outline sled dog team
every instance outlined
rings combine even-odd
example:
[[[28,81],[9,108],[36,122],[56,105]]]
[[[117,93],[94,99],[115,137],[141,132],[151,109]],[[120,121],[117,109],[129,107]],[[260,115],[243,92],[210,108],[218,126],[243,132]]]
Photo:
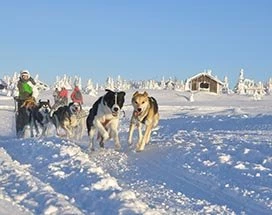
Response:
[[[90,149],[94,150],[95,141],[99,142],[100,147],[104,147],[105,142],[110,139],[113,139],[115,145],[115,149],[118,150],[121,148],[118,131],[118,127],[123,105],[124,105],[126,93],[122,91],[116,92],[106,89],[106,93],[95,101],[95,102],[87,115],[83,112],[80,102],[72,102],[67,105],[61,106],[52,112],[49,100],[45,101],[40,100],[36,103],[32,99],[25,100],[21,107],[25,107],[28,113],[31,135],[33,137],[33,130],[35,129],[37,134],[39,134],[37,123],[42,127],[42,135],[45,135],[49,124],[51,122],[55,125],[57,134],[61,136],[60,132],[61,127],[65,132],[67,138],[81,138],[85,130],[84,126],[86,123],[89,139],[90,137]],[[150,140],[151,132],[153,128],[157,126],[159,119],[158,105],[156,99],[149,96],[147,92],[141,93],[137,91],[133,95],[131,100],[133,108],[129,129],[128,143],[132,145],[133,134],[136,127],[138,130],[138,139],[136,147],[136,151],[143,151],[146,145]],[[145,126],[144,132],[142,131]]]

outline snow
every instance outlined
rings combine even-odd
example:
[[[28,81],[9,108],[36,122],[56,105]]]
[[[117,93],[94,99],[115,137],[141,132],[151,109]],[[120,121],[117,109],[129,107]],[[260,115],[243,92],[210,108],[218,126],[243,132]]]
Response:
[[[148,90],[148,93],[158,100],[161,119],[158,126],[152,133],[151,143],[140,153],[135,151],[135,144],[129,147],[127,143],[129,121],[132,110],[130,102],[134,90],[127,90],[126,101],[124,108],[125,114],[120,120],[120,139],[122,147],[120,151],[115,151],[113,141],[106,142],[105,149],[100,149],[97,143],[94,152],[88,151],[88,138],[86,132],[82,140],[69,140],[56,137],[53,131],[48,137],[19,139],[15,138],[14,100],[10,97],[0,95],[0,214],[14,214],[18,215],[35,214],[142,214],[148,215],[167,214],[271,214],[272,207],[272,96],[267,95],[257,101],[251,96],[233,94],[229,95],[217,95],[206,93],[194,93],[192,102],[190,102],[191,93],[169,90]],[[100,89],[97,96],[84,95],[84,110],[88,111],[96,99],[104,93]],[[49,99],[53,102],[52,90],[40,93],[41,99]]]

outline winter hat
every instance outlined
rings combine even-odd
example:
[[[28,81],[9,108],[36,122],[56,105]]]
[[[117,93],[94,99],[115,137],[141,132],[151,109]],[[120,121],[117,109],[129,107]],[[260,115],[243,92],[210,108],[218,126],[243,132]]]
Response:
[[[22,77],[22,76],[26,75],[28,79],[29,77],[30,79],[30,74],[28,70],[21,70],[20,75],[21,79]]]

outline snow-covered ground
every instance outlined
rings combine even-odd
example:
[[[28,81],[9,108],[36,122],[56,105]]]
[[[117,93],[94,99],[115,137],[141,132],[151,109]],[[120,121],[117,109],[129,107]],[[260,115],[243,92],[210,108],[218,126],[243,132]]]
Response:
[[[120,136],[122,147],[121,151],[114,151],[113,141],[106,142],[105,149],[100,149],[96,144],[96,151],[89,153],[88,148],[88,138],[86,134],[83,139],[77,141],[57,138],[53,134],[45,138],[38,138],[16,139],[15,134],[14,105],[13,98],[0,96],[0,215],[44,214],[164,214],[271,214],[272,208],[272,96],[265,96],[261,101],[254,101],[252,97],[235,95],[215,95],[200,93],[194,94],[194,102],[190,102],[190,94],[182,92],[162,90],[149,90],[149,94],[155,97],[159,104],[161,118],[158,128],[153,131],[151,142],[142,153],[135,152],[135,145],[128,147],[127,141],[129,122],[132,109],[130,102],[133,91],[129,91],[126,96],[125,115],[120,121]],[[85,95],[84,109],[88,110],[97,98]],[[51,91],[47,91],[40,95],[42,99],[53,99]],[[98,96],[105,93],[101,91]]]

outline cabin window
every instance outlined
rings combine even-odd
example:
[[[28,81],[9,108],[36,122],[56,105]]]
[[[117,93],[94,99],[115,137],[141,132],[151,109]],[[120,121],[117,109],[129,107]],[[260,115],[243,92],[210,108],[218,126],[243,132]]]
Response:
[[[200,82],[200,89],[209,89],[209,83],[202,82],[201,84]]]

